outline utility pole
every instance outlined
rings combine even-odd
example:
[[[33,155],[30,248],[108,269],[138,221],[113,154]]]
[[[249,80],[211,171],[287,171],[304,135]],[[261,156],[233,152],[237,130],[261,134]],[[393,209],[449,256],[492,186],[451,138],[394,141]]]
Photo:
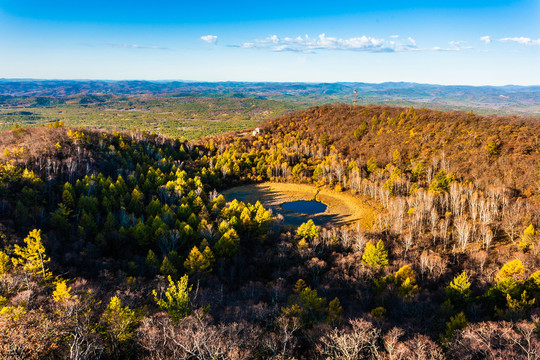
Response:
[[[352,103],[353,105],[357,105],[357,90],[354,90],[353,93],[353,98]]]

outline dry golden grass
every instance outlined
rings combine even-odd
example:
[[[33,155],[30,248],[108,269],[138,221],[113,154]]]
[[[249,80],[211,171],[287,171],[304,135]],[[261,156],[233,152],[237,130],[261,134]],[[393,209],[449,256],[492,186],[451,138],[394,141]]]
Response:
[[[226,190],[223,194],[229,202],[236,198],[237,200],[252,203],[259,201],[266,207],[284,215],[286,224],[297,225],[312,218],[319,225],[330,223],[337,225],[342,225],[359,223],[361,227],[367,230],[372,229],[378,214],[382,211],[382,207],[371,199],[348,192],[338,192],[324,188],[319,189],[314,185],[285,183],[266,182],[264,183],[240,186]],[[317,200],[327,205],[327,210],[323,213],[312,215],[303,215],[281,209],[281,205],[286,202],[301,200],[313,200],[317,194]]]

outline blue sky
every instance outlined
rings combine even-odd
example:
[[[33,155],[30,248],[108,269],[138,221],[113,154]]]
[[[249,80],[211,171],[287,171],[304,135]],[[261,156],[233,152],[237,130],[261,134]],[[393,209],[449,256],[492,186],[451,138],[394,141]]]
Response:
[[[201,2],[176,0],[130,1],[0,0],[0,78],[193,80],[208,81],[294,81],[317,82],[357,81],[368,82],[403,81],[444,84],[495,85],[513,84],[522,85],[540,84],[540,1],[463,1],[347,1],[211,1]]]

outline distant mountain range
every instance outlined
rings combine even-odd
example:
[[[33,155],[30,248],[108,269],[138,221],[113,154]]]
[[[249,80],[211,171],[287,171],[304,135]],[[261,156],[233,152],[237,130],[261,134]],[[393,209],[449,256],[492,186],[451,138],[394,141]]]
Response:
[[[29,96],[60,97],[81,94],[104,94],[128,96],[205,96],[250,97],[278,100],[307,105],[311,105],[332,102],[342,102],[351,103],[353,99],[353,90],[357,91],[358,104],[374,103],[407,106],[411,105],[423,106],[445,110],[473,110],[481,113],[540,114],[540,86],[453,86],[395,82],[376,84],[354,82],[332,83],[283,83],[261,82],[198,82],[176,81],[117,81],[0,79],[0,96]]]

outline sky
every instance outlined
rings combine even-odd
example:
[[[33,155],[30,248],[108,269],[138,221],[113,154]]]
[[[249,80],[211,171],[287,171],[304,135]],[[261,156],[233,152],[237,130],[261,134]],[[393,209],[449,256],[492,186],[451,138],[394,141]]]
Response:
[[[0,0],[0,78],[143,80],[324,82],[408,82],[461,85],[540,85],[540,0],[500,1],[468,0],[346,1],[263,1],[105,0],[82,1],[66,0]]]

